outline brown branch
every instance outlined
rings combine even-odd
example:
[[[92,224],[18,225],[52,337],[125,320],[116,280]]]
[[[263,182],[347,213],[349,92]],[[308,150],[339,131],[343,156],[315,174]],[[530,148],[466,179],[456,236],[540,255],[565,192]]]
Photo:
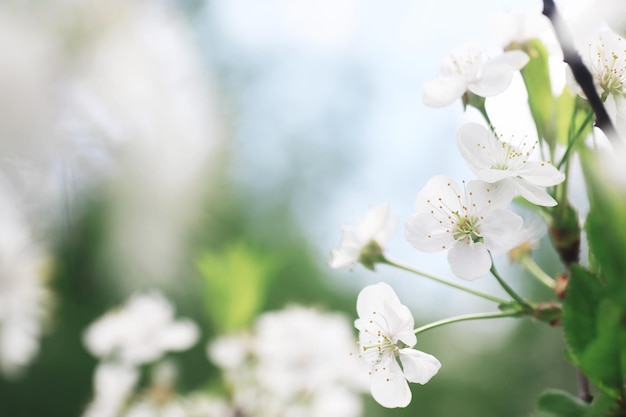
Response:
[[[564,60],[570,67],[577,82],[583,91],[596,116],[596,126],[603,130],[608,138],[612,140],[617,137],[616,131],[610,119],[601,99],[596,90],[591,73],[582,61],[580,56],[574,47],[572,38],[556,8],[553,0],[543,0],[543,13],[552,23],[557,38],[561,46],[563,52]]]

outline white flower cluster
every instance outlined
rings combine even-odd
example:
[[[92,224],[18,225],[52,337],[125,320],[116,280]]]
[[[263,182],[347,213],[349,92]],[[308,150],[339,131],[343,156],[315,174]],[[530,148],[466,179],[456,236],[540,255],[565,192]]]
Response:
[[[359,416],[362,410],[361,401],[358,394],[367,388],[367,369],[363,361],[358,359],[350,324],[344,316],[336,313],[325,313],[312,308],[292,306],[280,311],[266,313],[259,317],[253,332],[226,336],[212,342],[208,349],[209,358],[222,370],[231,389],[230,412],[222,415],[236,415],[250,417],[321,417],[340,416],[344,417]]]
[[[139,366],[160,360],[166,352],[187,350],[198,341],[199,331],[196,324],[189,320],[175,320],[173,307],[162,295],[156,292],[134,295],[120,308],[109,312],[89,326],[84,335],[84,344],[90,352],[101,360],[94,374],[94,398],[84,413],[84,417],[116,417],[127,408],[127,402],[138,381],[140,375]],[[133,410],[139,406],[132,406],[124,416],[137,416]]]
[[[414,213],[405,222],[405,237],[412,246],[423,252],[448,251],[448,261],[452,271],[458,278],[474,280],[488,274],[492,267],[492,254],[507,252],[529,238],[529,230],[521,217],[507,208],[517,195],[534,205],[550,207],[558,204],[545,188],[561,184],[566,176],[549,162],[537,159],[536,143],[525,138],[508,140],[496,134],[494,128],[468,122],[458,130],[457,144],[461,154],[477,178],[460,184],[448,176],[438,175],[428,180],[417,196]],[[354,324],[360,332],[361,355],[371,366],[370,390],[374,398],[384,407],[403,407],[409,404],[411,396],[407,381],[424,384],[437,373],[442,364],[432,355],[413,349],[416,343],[413,316],[387,284],[381,283],[362,289],[357,301],[358,320]],[[424,104],[434,107],[443,107],[462,97],[464,104],[476,105],[488,121],[483,98],[495,96],[508,88],[515,72],[525,66],[530,57],[521,51],[508,51],[493,59],[487,59],[482,49],[474,44],[467,44],[451,52],[442,65],[440,78],[424,85]],[[370,211],[355,229],[343,228],[339,248],[333,251],[330,266],[335,268],[359,262],[371,270],[376,262],[396,265],[384,256],[383,247],[392,235],[397,221],[386,205]],[[525,32],[520,24],[512,41],[518,42]]]

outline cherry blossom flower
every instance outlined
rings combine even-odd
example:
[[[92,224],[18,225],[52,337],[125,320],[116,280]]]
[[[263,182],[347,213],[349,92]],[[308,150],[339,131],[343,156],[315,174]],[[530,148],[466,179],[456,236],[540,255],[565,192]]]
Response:
[[[138,365],[158,360],[166,351],[183,351],[194,345],[198,338],[199,332],[196,324],[189,320],[174,320],[174,311],[172,305],[160,294],[155,292],[133,296],[121,309],[112,311],[108,313],[90,325],[84,335],[84,343],[91,353],[101,358],[112,359],[128,365]]]
[[[407,381],[422,384],[427,383],[440,369],[441,363],[432,355],[413,349],[417,341],[414,331],[414,320],[408,308],[400,302],[396,294],[388,284],[382,282],[375,285],[370,285],[361,290],[357,299],[357,312],[359,317],[355,322],[355,327],[360,331],[359,340],[362,356],[371,365],[370,378],[370,388],[373,398],[386,408],[406,407],[411,399],[411,392]]]
[[[489,97],[497,95],[503,92],[509,87],[514,73],[525,66],[529,59],[523,51],[508,51],[495,58],[487,60],[481,47],[471,42],[451,51],[449,55],[444,59],[440,69],[441,75],[438,79],[425,83],[423,90],[423,103],[431,107],[444,107],[461,97],[468,91],[482,97]]]
[[[446,176],[441,175],[431,178],[417,196],[416,212],[410,216],[405,225],[405,237],[416,249],[427,252],[435,252],[449,249],[448,261],[454,274],[463,279],[472,280],[488,274],[492,264],[490,252],[499,253],[506,252],[518,243],[520,229],[523,222],[519,216],[503,208],[511,202],[510,193],[500,191],[494,186],[481,181],[472,181],[462,188],[453,180]]]
[[[582,54],[584,62],[592,74],[595,86],[605,105],[607,112],[614,123],[618,133],[626,139],[626,40],[617,34],[609,30],[600,32],[595,42],[590,43],[588,53]],[[568,66],[567,78],[569,86],[580,96],[585,97],[581,89],[573,78],[573,74]]]
[[[375,208],[369,211],[366,216],[355,229],[350,229],[346,227],[342,227],[342,236],[338,249],[331,252],[332,258],[329,264],[331,268],[337,268],[360,262],[369,269],[373,269],[375,263],[382,254],[382,248],[386,242],[390,239],[394,232],[397,224],[397,218],[391,212],[388,205],[383,205]]]
[[[501,190],[517,193],[532,203],[543,206],[553,206],[558,203],[545,191],[545,187],[557,185],[565,180],[565,175],[548,162],[530,160],[536,144],[529,145],[523,141],[519,147],[504,141],[486,128],[476,123],[467,123],[459,129],[457,142],[461,153],[476,176],[481,180],[488,183],[496,183]]]

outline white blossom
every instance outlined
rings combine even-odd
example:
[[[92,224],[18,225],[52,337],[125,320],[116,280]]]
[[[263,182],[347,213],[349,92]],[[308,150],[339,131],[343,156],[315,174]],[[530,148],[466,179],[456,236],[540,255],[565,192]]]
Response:
[[[109,312],[89,326],[84,335],[84,342],[89,351],[99,358],[110,359],[131,365],[138,365],[155,361],[168,351],[183,351],[194,345],[199,337],[199,332],[196,324],[190,320],[174,320],[174,311],[172,305],[160,294],[155,292],[132,296],[120,309]]]
[[[514,73],[525,66],[529,59],[523,51],[508,51],[495,58],[486,59],[483,49],[476,44],[468,43],[451,51],[449,55],[445,58],[440,68],[441,76],[437,79],[425,83],[423,89],[423,103],[431,107],[443,107],[449,105],[468,91],[482,97],[489,97],[497,95],[503,92],[509,87]]]
[[[441,363],[432,355],[413,349],[417,341],[414,331],[414,321],[409,309],[401,303],[392,288],[383,282],[363,288],[359,294],[357,301],[357,312],[359,316],[354,325],[359,331],[359,341],[362,357],[371,365],[370,378],[370,387],[373,398],[382,405],[389,408],[407,406],[411,399],[411,393],[407,381],[422,384],[427,383],[440,369]]]
[[[380,251],[394,233],[397,223],[397,217],[391,213],[389,206],[383,205],[370,210],[356,228],[343,227],[341,240],[338,249],[331,252],[332,258],[329,265],[333,268],[338,268],[362,261],[363,250],[372,242],[376,244]]]
[[[118,417],[129,399],[138,381],[139,373],[135,368],[119,364],[103,363],[98,365],[94,373],[94,398],[83,414],[83,417]]]
[[[322,312],[316,309],[292,305],[283,310],[265,313],[259,317],[251,333],[224,336],[212,342],[208,349],[209,356],[225,372],[225,379],[232,392],[231,406],[246,416],[299,417],[322,417],[337,415],[344,417],[355,417],[361,414],[362,406],[358,393],[367,389],[367,370],[365,364],[358,358],[350,323],[342,314]],[[226,351],[230,348],[234,351],[232,355]]]
[[[489,16],[488,21],[492,31],[506,45],[513,43],[523,43],[531,39],[537,38],[547,32],[551,31],[551,24],[548,18],[538,10],[534,11],[518,12],[501,14]]]
[[[0,375],[15,376],[29,364],[39,351],[39,341],[42,331],[43,322],[49,301],[49,294],[45,286],[46,264],[44,256],[36,242],[15,198],[0,181],[0,248]]]
[[[609,30],[605,30],[599,33],[595,40],[589,44],[587,53],[582,53],[583,61],[591,72],[596,89],[604,103],[606,109],[618,132],[622,138],[626,138],[626,40],[619,35]],[[586,97],[574,79],[570,68],[568,66],[567,76],[568,84],[579,96]]]
[[[524,138],[518,146],[506,142],[481,125],[474,123],[468,123],[459,128],[457,144],[462,155],[476,176],[484,182],[495,184],[504,191],[515,192],[534,204],[545,206],[553,206],[558,203],[545,191],[545,187],[556,185],[564,181],[565,175],[549,162],[531,160],[537,142],[530,144]]]
[[[470,182],[462,188],[453,180],[446,176],[441,175],[431,178],[417,196],[415,213],[410,216],[405,225],[405,237],[416,249],[427,252],[436,252],[448,249],[448,261],[454,274],[463,279],[472,280],[486,275],[492,266],[490,252],[497,253],[506,252],[518,243],[518,234],[523,222],[519,216],[503,208],[510,204],[510,193],[499,192],[495,186],[476,180]]]

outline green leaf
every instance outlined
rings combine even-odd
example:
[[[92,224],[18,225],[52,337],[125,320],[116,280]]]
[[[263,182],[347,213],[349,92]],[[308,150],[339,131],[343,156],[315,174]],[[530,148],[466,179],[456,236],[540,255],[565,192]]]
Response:
[[[551,150],[554,150],[555,144],[555,138],[553,121],[555,108],[555,100],[552,94],[551,84],[549,70],[549,55],[543,43],[538,39],[533,39],[522,45],[522,50],[528,54],[530,60],[521,71],[526,87],[528,94],[528,100],[531,113],[536,125],[539,136],[545,139],[548,143]]]
[[[538,417],[585,417],[586,413],[589,408],[587,404],[575,397],[565,391],[555,390],[546,390],[541,396],[538,401]]]
[[[605,288],[595,275],[581,266],[574,264],[572,266],[565,299],[563,306],[563,326],[565,338],[575,358],[579,358],[588,346],[594,341],[597,336],[597,332],[596,325],[598,308],[604,296]]]
[[[626,191],[615,183],[615,179],[607,176],[602,165],[591,152],[581,152],[581,160],[584,172],[590,204],[590,210],[586,223],[586,229],[591,253],[590,257],[598,267],[600,276],[606,279],[609,289],[608,293],[616,304],[626,310]]]
[[[587,347],[579,357],[579,366],[588,378],[605,393],[614,398],[623,398],[624,384],[623,376],[624,372],[624,366],[622,358],[626,333],[620,325],[621,310],[606,298],[598,307],[596,326],[597,336]]]
[[[231,246],[219,253],[204,252],[198,259],[196,264],[205,284],[205,307],[209,318],[218,330],[225,332],[239,330],[248,326],[263,306],[272,274],[273,266],[265,257],[244,244],[239,243]]]

